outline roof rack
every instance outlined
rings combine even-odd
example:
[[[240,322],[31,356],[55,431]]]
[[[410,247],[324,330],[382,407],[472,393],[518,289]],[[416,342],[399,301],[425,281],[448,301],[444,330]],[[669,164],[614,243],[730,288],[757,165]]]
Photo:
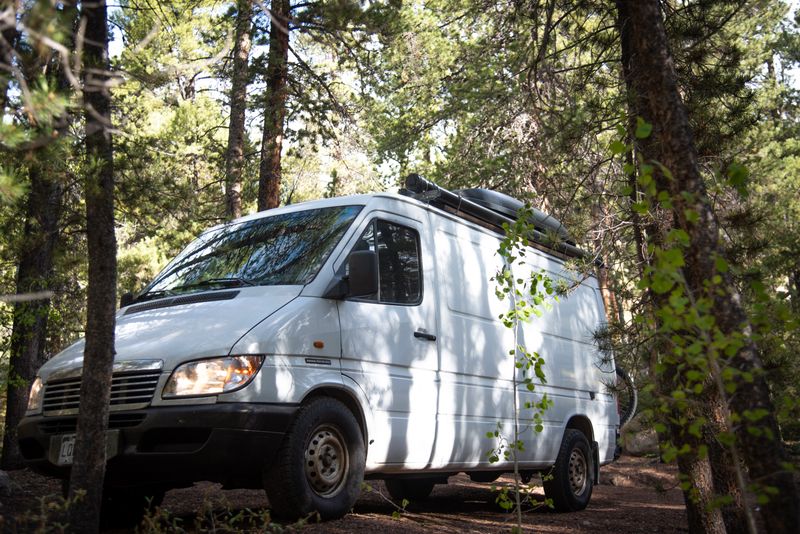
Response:
[[[498,192],[484,189],[472,189],[456,191],[450,191],[416,174],[409,174],[406,179],[406,187],[398,192],[501,234],[505,233],[503,223],[511,225],[517,220],[517,211],[525,205],[518,200]],[[534,227],[531,237],[533,241],[531,245],[551,253],[555,252],[568,258],[590,258],[588,254],[577,247],[561,223],[551,216],[534,209],[531,222]]]

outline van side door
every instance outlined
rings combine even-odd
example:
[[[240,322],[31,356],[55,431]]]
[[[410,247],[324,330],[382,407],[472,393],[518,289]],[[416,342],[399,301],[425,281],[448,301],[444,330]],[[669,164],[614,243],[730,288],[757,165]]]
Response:
[[[339,303],[342,345],[342,373],[352,379],[360,386],[369,402],[373,417],[369,435],[368,468],[390,471],[394,468],[423,468],[429,464],[436,432],[437,378],[438,361],[434,282],[435,272],[425,225],[427,214],[422,210],[413,210],[408,218],[395,213],[375,212],[362,223],[347,253],[360,250],[373,250],[378,254],[379,288],[377,294],[344,300]]]

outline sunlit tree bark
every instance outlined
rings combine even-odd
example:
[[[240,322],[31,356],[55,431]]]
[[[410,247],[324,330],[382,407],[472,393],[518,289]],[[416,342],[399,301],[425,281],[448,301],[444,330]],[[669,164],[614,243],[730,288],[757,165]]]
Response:
[[[264,122],[259,173],[258,211],[277,207],[280,202],[281,154],[284,132],[284,124],[286,112],[289,43],[289,24],[290,4],[289,0],[275,0],[271,5],[270,46],[268,57],[266,99],[264,111]]]
[[[252,0],[238,0],[231,80],[229,134],[226,155],[226,214],[229,219],[241,217],[242,211],[241,201],[242,177],[245,163],[244,148],[246,135],[245,126],[245,118],[247,99],[247,88],[249,76],[248,63],[251,41],[253,8]]]

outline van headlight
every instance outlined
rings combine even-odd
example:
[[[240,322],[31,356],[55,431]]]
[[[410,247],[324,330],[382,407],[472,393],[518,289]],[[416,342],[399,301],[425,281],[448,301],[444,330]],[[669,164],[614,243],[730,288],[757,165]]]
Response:
[[[42,408],[43,395],[44,391],[43,383],[40,377],[37,376],[33,382],[30,389],[29,398],[27,408],[27,412],[34,412],[38,413]]]
[[[242,388],[250,382],[259,370],[264,358],[260,355],[245,355],[199,360],[186,363],[181,365],[174,370],[163,390],[162,397],[168,398],[217,394],[229,392]]]

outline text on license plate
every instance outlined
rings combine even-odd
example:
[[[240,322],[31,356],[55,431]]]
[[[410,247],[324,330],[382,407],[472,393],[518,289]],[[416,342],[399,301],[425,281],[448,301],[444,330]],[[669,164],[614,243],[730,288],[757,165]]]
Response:
[[[76,438],[76,433],[51,437],[49,458],[51,462],[59,466],[65,466],[72,465],[74,458],[74,453]],[[109,459],[117,455],[119,448],[119,430],[115,429],[106,432],[106,458]]]
[[[60,442],[57,460],[57,465],[71,465],[73,461],[74,449],[76,437],[74,433],[69,435],[60,436]]]

